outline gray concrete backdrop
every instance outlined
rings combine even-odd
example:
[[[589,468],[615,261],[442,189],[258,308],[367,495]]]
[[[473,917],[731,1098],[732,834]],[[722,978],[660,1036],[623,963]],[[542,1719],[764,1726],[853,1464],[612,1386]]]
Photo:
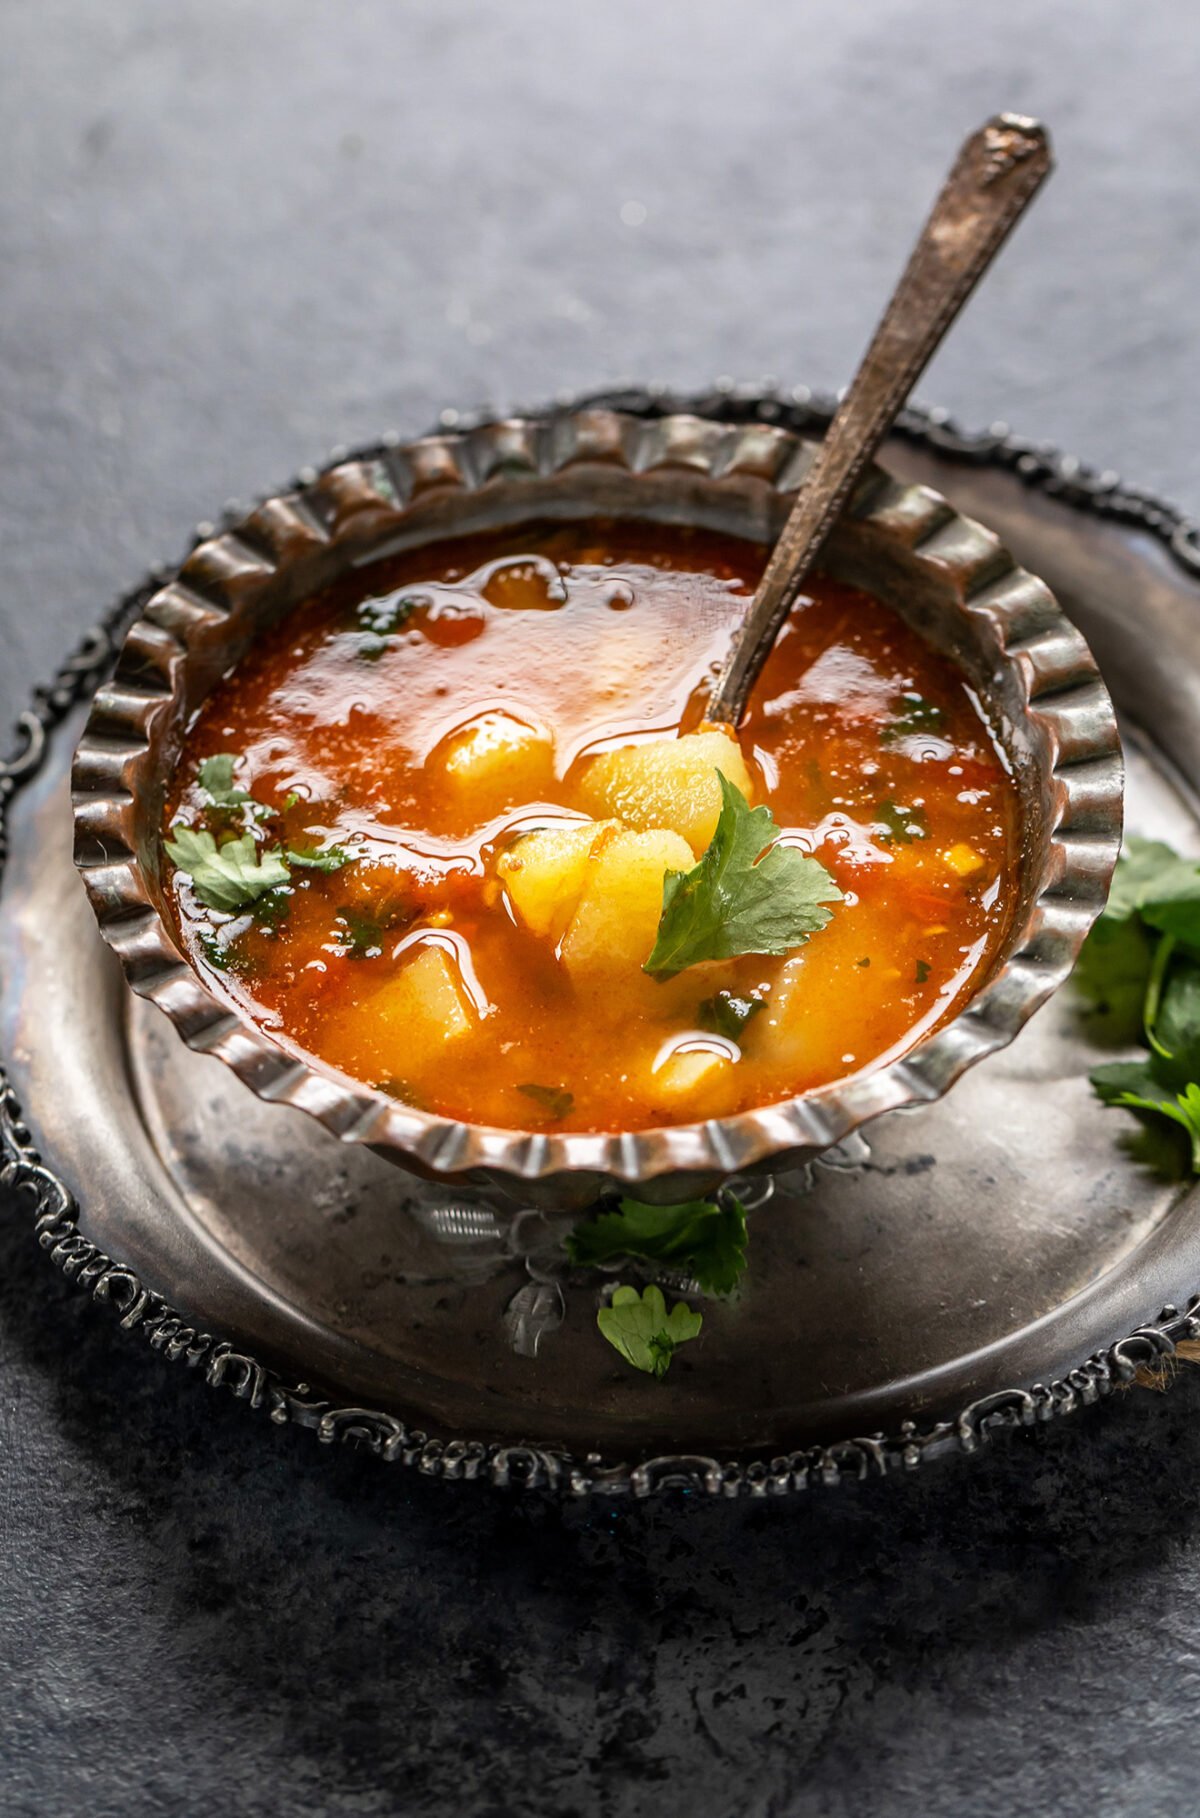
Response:
[[[958,138],[1000,106],[1040,113],[1055,129],[1061,169],[928,377],[924,392],[974,424],[1001,418],[1200,508],[1196,360],[1200,249],[1200,20],[1186,4],[1019,0],[989,10],[952,0],[778,0],[467,4],[462,0],[7,0],[0,10],[0,709],[4,722],[98,608],[224,501],[274,483],[336,442],[424,426],[443,405],[531,401],[627,375],[698,386],[719,373],[833,387],[845,379]],[[1129,1399],[956,1470],[803,1507],[561,1513],[413,1481],[269,1429],[135,1350],[51,1276],[12,1217],[0,1232],[0,1807],[6,1814],[337,1813],[841,1815],[1153,1814],[1192,1807],[1197,1770],[1200,1388]]]

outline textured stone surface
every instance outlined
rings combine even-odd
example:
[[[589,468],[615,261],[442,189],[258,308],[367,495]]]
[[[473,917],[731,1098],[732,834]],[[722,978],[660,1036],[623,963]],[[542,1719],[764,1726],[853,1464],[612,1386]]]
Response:
[[[945,352],[925,389],[976,423],[999,416],[1188,501],[1200,498],[1192,371],[1200,252],[1199,30],[1183,8],[1020,1],[984,14],[950,0],[658,5],[367,3],[46,0],[6,11],[0,65],[0,549],[0,709],[5,719],[104,601],[226,499],[270,485],[335,442],[424,424],[444,403],[515,402],[630,374],[698,385],[720,371],[831,386],[844,379],[950,150],[967,127],[1002,104],[1042,113],[1055,127],[1062,169]],[[563,1511],[423,1482],[274,1429],[144,1354],[57,1280],[10,1217],[0,1233],[0,1810],[48,1818],[224,1809],[244,1814],[744,1812],[748,1814],[1149,1814],[1190,1807],[1197,1768],[1200,1382],[1160,1399],[1140,1393],[954,1469],[797,1505]]]

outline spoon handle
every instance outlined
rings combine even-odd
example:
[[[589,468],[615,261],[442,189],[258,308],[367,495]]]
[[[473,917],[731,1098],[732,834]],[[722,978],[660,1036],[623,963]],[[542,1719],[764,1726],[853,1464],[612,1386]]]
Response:
[[[809,570],[856,483],[960,309],[1054,164],[1048,135],[1041,123],[1004,113],[993,118],[964,142],[871,342],[806,475],[710,701],[706,719],[736,726],[744,713],[747,697]]]

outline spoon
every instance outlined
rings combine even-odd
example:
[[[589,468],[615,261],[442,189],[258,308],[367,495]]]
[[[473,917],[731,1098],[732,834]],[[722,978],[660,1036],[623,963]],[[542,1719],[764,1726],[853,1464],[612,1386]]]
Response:
[[[1040,122],[1003,113],[993,118],[965,140],[868,348],[805,477],[709,703],[706,720],[736,727],[742,718],[749,693],[808,572],[858,480],[953,321],[1054,164],[1048,135]]]

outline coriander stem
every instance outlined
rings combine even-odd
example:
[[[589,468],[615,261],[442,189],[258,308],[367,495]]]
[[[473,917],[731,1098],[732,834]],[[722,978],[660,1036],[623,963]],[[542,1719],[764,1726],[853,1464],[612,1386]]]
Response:
[[[1162,935],[1155,953],[1146,987],[1143,1009],[1143,1025],[1148,1044],[1160,1057],[1169,1060],[1173,1058],[1173,1053],[1159,1041],[1155,1033],[1155,1026],[1159,1013],[1166,976],[1176,944],[1176,939],[1172,934]]]

